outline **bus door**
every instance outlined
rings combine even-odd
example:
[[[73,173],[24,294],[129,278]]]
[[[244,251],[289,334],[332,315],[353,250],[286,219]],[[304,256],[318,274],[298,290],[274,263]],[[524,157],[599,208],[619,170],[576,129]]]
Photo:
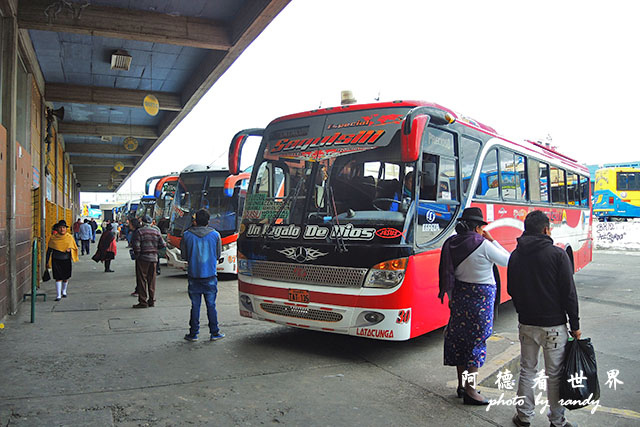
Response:
[[[423,138],[421,161],[418,164],[418,174],[416,178],[417,192],[415,198],[418,202],[415,207],[413,226],[415,242],[419,247],[434,240],[444,233],[455,218],[461,205],[461,198],[459,194],[457,158],[453,133],[427,126]]]

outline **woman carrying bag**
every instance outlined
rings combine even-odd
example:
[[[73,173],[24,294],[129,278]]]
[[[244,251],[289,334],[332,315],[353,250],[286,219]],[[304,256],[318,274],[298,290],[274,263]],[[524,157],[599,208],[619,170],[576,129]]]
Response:
[[[52,268],[53,277],[56,282],[56,286],[57,296],[55,301],[60,301],[61,298],[66,298],[68,282],[72,274],[72,262],[78,262],[78,248],[72,235],[67,233],[68,228],[65,221],[61,220],[55,226],[56,233],[52,234],[49,241],[46,257],[48,267]]]
[[[116,237],[112,230],[113,230],[112,224],[107,224],[105,230],[102,234],[98,243],[98,247],[96,253],[92,258],[95,262],[104,262],[105,268],[104,272],[115,272],[109,268],[111,263],[117,253]]]

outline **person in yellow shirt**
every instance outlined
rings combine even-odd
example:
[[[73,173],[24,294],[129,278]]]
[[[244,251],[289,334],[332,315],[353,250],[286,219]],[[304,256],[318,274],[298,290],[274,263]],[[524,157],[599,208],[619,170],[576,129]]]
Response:
[[[72,235],[67,233],[68,228],[65,220],[61,220],[54,227],[56,232],[51,235],[49,242],[46,256],[47,262],[47,266],[52,269],[53,277],[56,282],[56,286],[57,296],[55,301],[60,301],[61,298],[66,298],[68,282],[72,274],[72,262],[78,262],[78,248]]]

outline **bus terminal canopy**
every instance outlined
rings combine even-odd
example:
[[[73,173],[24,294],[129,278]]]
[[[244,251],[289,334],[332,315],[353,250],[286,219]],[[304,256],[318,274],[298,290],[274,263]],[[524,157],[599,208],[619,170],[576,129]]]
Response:
[[[64,141],[64,150],[81,191],[116,191],[178,124],[248,46],[291,0],[144,0],[19,0],[17,10],[20,47],[30,59],[25,66],[33,75],[38,91],[44,95],[47,106],[43,112],[48,122],[57,122],[57,138]],[[37,62],[40,67],[29,67],[30,62]]]

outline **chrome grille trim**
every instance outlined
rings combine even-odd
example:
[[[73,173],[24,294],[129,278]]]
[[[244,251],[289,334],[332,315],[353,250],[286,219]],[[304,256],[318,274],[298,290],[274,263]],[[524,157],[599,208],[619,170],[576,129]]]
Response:
[[[368,269],[364,268],[341,267],[331,266],[298,264],[256,260],[251,262],[251,272],[254,277],[270,280],[285,281],[283,282],[310,284],[346,288],[359,288],[363,285]]]
[[[265,303],[260,304],[261,309],[268,313],[283,316],[317,321],[332,322],[340,322],[343,318],[342,314],[331,311],[314,309],[306,307],[282,305],[283,304]]]

